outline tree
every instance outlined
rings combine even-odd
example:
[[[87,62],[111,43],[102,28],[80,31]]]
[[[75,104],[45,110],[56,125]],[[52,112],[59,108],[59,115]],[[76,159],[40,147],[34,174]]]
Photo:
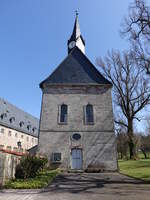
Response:
[[[126,133],[121,130],[123,129],[119,129],[119,131],[117,131],[117,147],[118,157],[121,159],[126,158],[127,160],[128,156],[128,138]]]
[[[140,148],[141,150],[144,155],[145,159],[149,158],[148,157],[148,155],[146,154],[150,153],[150,135],[141,135],[140,144],[141,142]]]
[[[148,115],[147,118],[145,122],[146,122],[145,125],[146,129],[145,127],[145,134],[142,134],[141,132],[140,137],[140,149],[143,154],[146,160],[148,157],[149,152],[150,154],[150,120]]]
[[[129,12],[128,16],[124,19],[122,26],[121,34],[128,37],[131,44],[132,50],[134,52],[135,58],[139,67],[141,67],[146,70],[147,73],[150,74],[150,8],[146,3],[146,1],[142,0],[134,0],[134,3],[131,4],[129,8]]]
[[[125,51],[122,56],[121,56],[120,52],[111,51],[113,52],[108,54],[104,60],[101,58],[97,60],[97,62],[103,75],[112,82],[113,86],[113,90],[115,115],[115,123],[122,126],[126,128],[127,132],[129,149],[130,155],[130,159],[136,157],[136,145],[135,136],[133,132],[133,124],[134,120],[140,120],[137,114],[146,106],[149,104],[150,100],[150,90],[149,86],[148,81],[144,75],[143,77],[143,73],[141,69],[142,68],[137,67],[137,63],[135,62],[133,54],[129,54]]]

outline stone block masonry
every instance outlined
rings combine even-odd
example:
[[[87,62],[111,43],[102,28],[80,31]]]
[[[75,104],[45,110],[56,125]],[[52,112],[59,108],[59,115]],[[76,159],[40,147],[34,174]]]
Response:
[[[4,185],[6,181],[10,179],[15,178],[15,174],[16,166],[19,162],[20,158],[20,156],[15,155],[3,152],[0,152],[0,185]]]
[[[39,153],[48,157],[50,164],[52,164],[52,155],[56,152],[60,152],[62,156],[60,165],[58,166],[67,169],[72,169],[72,149],[82,149],[82,169],[85,170],[91,168],[99,169],[103,168],[107,171],[113,171],[117,170],[117,162],[116,145],[115,136],[113,128],[113,114],[112,110],[111,89],[110,87],[106,87],[100,86],[97,88],[93,87],[89,88],[81,87],[78,86],[78,88],[70,87],[61,88],[61,87],[53,89],[54,88],[45,88],[43,95],[40,128]],[[91,125],[84,125],[84,108],[88,103],[92,104],[94,109],[94,123]],[[59,105],[64,104],[68,105],[68,119],[67,124],[63,125],[58,123],[59,109]],[[75,133],[79,133],[81,135],[81,139],[78,141],[73,141],[71,136]]]

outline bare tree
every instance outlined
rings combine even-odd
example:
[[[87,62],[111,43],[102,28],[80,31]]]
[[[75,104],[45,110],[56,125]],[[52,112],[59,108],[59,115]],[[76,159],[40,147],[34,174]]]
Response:
[[[128,37],[132,47],[132,51],[134,51],[134,54],[137,62],[139,66],[140,66],[144,69],[146,69],[146,72],[150,74],[150,8],[146,3],[146,1],[142,0],[134,0],[134,3],[131,4],[129,8],[129,12],[128,17],[125,18],[123,22],[122,27],[121,34]]]
[[[141,133],[140,136],[141,137],[140,140],[140,148],[146,160],[149,156],[150,152],[150,118],[148,115],[147,118],[145,121],[146,122],[145,125],[145,134]]]
[[[140,144],[140,148],[142,152],[144,155],[145,159],[149,158],[148,157],[149,152],[150,154],[150,135],[143,135],[141,134]]]
[[[120,159],[124,159],[122,158],[128,159],[128,138],[126,132],[122,131],[122,129],[119,129],[119,131],[117,131],[117,146],[118,158]]]
[[[133,58],[132,54],[129,55],[128,53],[124,52],[122,56],[119,52],[112,51],[112,53],[108,53],[108,54],[104,60],[101,58],[97,60],[97,62],[100,67],[100,69],[104,76],[112,82],[113,86],[114,105],[115,111],[115,123],[125,127],[127,131],[128,140],[130,156],[131,159],[135,157],[136,157],[136,146],[135,137],[133,131],[133,124],[134,120],[140,120],[137,114],[146,106],[149,104],[150,100],[150,90],[149,85],[147,79],[143,75],[141,68],[137,67],[136,63]]]

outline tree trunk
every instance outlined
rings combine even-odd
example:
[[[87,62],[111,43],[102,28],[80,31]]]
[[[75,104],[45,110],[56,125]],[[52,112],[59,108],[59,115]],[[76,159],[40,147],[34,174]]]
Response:
[[[144,155],[145,159],[147,159],[147,155],[145,151],[142,149],[141,150]]]
[[[135,157],[135,153],[134,148],[135,150],[135,145],[133,141],[133,139],[129,139],[129,147],[130,159],[134,159]]]
[[[128,136],[129,140],[128,145],[129,143],[129,149],[130,159],[135,159],[136,157],[136,145],[134,140],[133,127],[133,120],[132,119],[128,119]]]

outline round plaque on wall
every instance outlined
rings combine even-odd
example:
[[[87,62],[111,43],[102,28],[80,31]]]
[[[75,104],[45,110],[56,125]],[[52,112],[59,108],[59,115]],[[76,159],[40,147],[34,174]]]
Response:
[[[80,140],[81,139],[81,135],[78,133],[74,133],[72,136],[73,139],[76,140]]]

